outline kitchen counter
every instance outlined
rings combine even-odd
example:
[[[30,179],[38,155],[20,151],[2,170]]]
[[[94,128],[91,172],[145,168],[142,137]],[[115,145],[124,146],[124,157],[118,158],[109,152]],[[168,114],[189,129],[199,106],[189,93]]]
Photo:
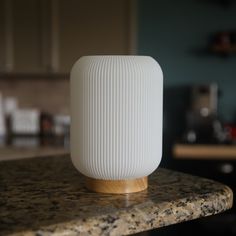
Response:
[[[46,147],[34,147],[30,148],[24,147],[1,147],[0,150],[0,161],[5,160],[11,160],[16,159],[29,158],[41,156],[48,156],[57,155],[68,154],[69,152],[68,150],[62,147],[44,146]]]
[[[125,235],[135,233],[215,214],[222,212],[232,207],[233,195],[230,188],[218,182],[160,168],[149,177],[149,186],[148,190],[132,194],[122,194],[118,195],[93,193],[86,190],[83,183],[83,177],[72,165],[68,155],[61,156],[44,157],[0,162],[0,235],[13,235],[17,236],[24,235],[30,236],[35,235],[39,236],[58,235],[91,235]]]
[[[22,136],[16,137],[18,136],[14,137],[11,137],[10,140],[5,140],[4,145],[3,143],[0,147],[0,161],[5,160],[9,160],[27,158],[43,156],[60,155],[69,153],[69,144],[65,138],[61,137],[49,137],[27,136]]]

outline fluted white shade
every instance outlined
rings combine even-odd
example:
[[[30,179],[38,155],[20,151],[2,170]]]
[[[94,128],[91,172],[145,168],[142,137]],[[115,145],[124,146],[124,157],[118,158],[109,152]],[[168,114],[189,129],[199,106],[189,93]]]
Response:
[[[71,155],[73,164],[80,172],[89,177],[97,179],[118,180],[139,178],[150,174],[157,168],[160,162],[162,154],[162,114],[163,92],[163,76],[162,71],[159,65],[153,58],[146,56],[86,56],[79,59],[74,65],[71,72]]]

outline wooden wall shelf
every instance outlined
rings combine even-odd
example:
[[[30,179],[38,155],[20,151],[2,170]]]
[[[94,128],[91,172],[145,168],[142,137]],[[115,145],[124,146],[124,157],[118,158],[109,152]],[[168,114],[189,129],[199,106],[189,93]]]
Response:
[[[214,53],[221,54],[232,54],[236,53],[236,45],[225,46],[219,45],[212,45],[214,46],[210,47],[210,51]]]
[[[173,154],[174,158],[179,159],[193,159],[191,160],[197,159],[216,160],[216,159],[220,160],[221,159],[236,160],[236,145],[218,145],[198,144],[175,144],[173,148]]]

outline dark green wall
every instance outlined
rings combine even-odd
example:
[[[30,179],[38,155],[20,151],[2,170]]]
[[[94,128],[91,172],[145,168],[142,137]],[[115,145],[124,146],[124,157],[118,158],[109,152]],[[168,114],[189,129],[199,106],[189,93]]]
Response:
[[[138,9],[139,9],[138,36],[138,54],[141,54],[153,56],[160,64],[164,73],[164,80],[165,88],[192,84],[196,84],[210,82],[217,82],[222,92],[222,96],[220,99],[219,107],[220,115],[227,121],[234,119],[236,115],[236,55],[228,58],[224,58],[204,53],[204,47],[206,47],[208,38],[211,33],[219,30],[236,29],[236,2],[228,8],[222,7],[217,1],[211,0],[139,0]]]

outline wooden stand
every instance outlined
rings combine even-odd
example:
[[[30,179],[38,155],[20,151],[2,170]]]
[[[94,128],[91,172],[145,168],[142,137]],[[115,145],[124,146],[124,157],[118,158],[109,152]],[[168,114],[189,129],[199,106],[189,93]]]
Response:
[[[132,193],[141,191],[145,190],[148,186],[148,178],[144,177],[136,179],[120,180],[107,180],[95,179],[87,177],[86,178],[86,186],[88,189],[96,192],[105,193],[121,194],[126,193]]]

